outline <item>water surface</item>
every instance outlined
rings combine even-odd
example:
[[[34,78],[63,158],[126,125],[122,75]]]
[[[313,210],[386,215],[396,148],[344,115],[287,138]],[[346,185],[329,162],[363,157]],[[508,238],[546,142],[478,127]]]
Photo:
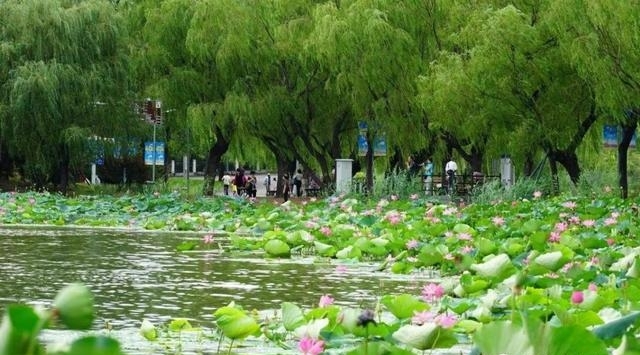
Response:
[[[322,294],[328,294],[335,298],[337,304],[368,308],[372,308],[380,295],[391,293],[408,293],[419,295],[422,287],[429,278],[428,274],[407,276],[374,271],[378,264],[346,265],[346,271],[336,271],[336,261],[303,257],[282,260],[264,259],[261,255],[237,254],[222,251],[226,243],[226,236],[216,236],[213,244],[202,244],[202,235],[190,233],[156,233],[101,229],[33,228],[3,227],[0,232],[0,307],[8,303],[19,302],[49,306],[59,289],[70,282],[81,282],[89,286],[96,298],[97,321],[94,326],[96,332],[109,326],[117,337],[131,340],[122,341],[129,350],[142,348],[137,330],[142,319],[148,319],[155,324],[165,324],[173,318],[188,318],[195,326],[211,328],[214,310],[233,301],[246,309],[267,310],[278,309],[283,301],[295,302],[303,307],[314,307]],[[190,240],[198,242],[198,250],[179,253],[176,248],[181,243]],[[70,334],[62,332],[49,332],[49,337],[57,338]]]

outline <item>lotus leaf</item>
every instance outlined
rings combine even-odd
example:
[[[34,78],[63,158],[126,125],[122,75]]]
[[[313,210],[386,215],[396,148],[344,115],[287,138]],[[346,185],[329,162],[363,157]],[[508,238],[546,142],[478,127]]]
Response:
[[[413,316],[415,313],[423,311],[429,308],[427,304],[416,298],[415,296],[407,294],[401,294],[399,295],[387,295],[382,298],[381,302],[393,315],[399,319],[407,319]]]
[[[267,242],[264,246],[264,250],[268,256],[272,257],[281,258],[287,258],[291,256],[291,250],[288,244],[278,239],[272,239]]]
[[[419,350],[424,350],[438,348],[448,348],[458,343],[452,331],[440,327],[440,326],[433,323],[426,323],[422,325],[404,325],[395,332],[393,334],[393,338],[398,341]]]
[[[125,354],[121,350],[119,342],[107,336],[87,336],[76,340],[72,343],[69,351],[64,355],[85,355],[89,354],[94,355],[121,355]]]
[[[329,324],[329,320],[325,318],[315,319],[309,322],[308,324],[299,326],[294,330],[294,334],[295,334],[297,338],[309,337],[314,339],[318,339],[320,335],[321,330]]]
[[[304,324],[305,321],[303,312],[298,306],[290,302],[284,302],[281,304],[282,318],[284,328],[288,331],[292,331],[300,326]]]
[[[314,241],[314,246],[318,255],[326,257],[334,257],[336,253],[336,249],[334,246],[320,242],[316,241]]]
[[[140,334],[146,339],[152,341],[152,340],[156,340],[158,335],[155,327],[151,322],[146,319],[145,318],[142,322],[140,329]]]
[[[515,272],[515,268],[514,268],[508,255],[504,254],[500,254],[498,255],[490,257],[482,263],[476,264],[471,265],[471,270],[475,271],[477,275],[491,279],[497,279],[502,280]]]
[[[249,316],[242,310],[232,305],[218,309],[214,314],[215,320],[218,327],[227,338],[235,340],[245,338],[258,332],[260,328],[255,319]]]

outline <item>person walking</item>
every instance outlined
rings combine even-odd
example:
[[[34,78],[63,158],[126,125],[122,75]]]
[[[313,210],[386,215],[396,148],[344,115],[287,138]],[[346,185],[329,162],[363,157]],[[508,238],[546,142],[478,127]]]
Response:
[[[228,196],[229,194],[229,190],[231,183],[232,177],[227,173],[226,172],[222,178],[224,195]]]
[[[296,173],[293,178],[293,185],[295,186],[296,190],[296,196],[301,198],[302,194],[302,181],[303,177],[301,169],[298,169]]]
[[[425,184],[425,189],[426,195],[432,195],[433,193],[433,164],[431,160],[431,158],[427,158],[426,162],[424,164],[424,168],[423,177]]]
[[[456,176],[458,168],[457,163],[453,160],[452,156],[449,161],[446,163],[445,167],[445,171],[447,175],[448,184],[449,193],[452,194],[455,192],[456,180]]]
[[[257,178],[255,175],[255,171],[250,171],[250,175],[248,179],[247,185],[248,185],[247,189],[247,193],[250,198],[256,198],[257,196]]]

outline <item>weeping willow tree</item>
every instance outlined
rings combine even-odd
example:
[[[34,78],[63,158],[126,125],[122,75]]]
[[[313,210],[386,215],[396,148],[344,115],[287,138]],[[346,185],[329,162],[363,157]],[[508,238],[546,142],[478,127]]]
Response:
[[[101,0],[73,1],[38,0],[28,1],[9,0],[0,3],[0,21],[3,25],[0,34],[0,73],[2,85],[0,99],[3,108],[0,115],[2,141],[6,143],[12,155],[24,159],[24,173],[38,185],[56,181],[63,192],[67,189],[71,162],[82,158],[88,137],[116,131],[125,115],[120,114],[123,107],[121,97],[126,91],[127,64],[124,49],[125,34],[122,27],[121,17],[111,2]]]
[[[558,34],[557,38],[566,60],[574,66],[578,72],[594,89],[595,93],[594,97],[600,111],[604,112],[610,121],[620,124],[623,136],[618,145],[618,170],[619,186],[624,199],[628,196],[627,156],[630,143],[640,121],[640,38],[638,30],[640,23],[640,7],[637,2],[631,1],[601,0],[562,0],[553,2],[550,12],[554,19],[554,27]]]
[[[419,46],[407,31],[394,22],[394,13],[403,11],[403,2],[378,0],[361,0],[347,2],[343,4],[327,3],[317,8],[314,14],[316,24],[308,42],[309,47],[315,54],[319,62],[331,73],[326,85],[332,86],[343,99],[355,119],[351,121],[354,132],[357,128],[357,120],[367,122],[366,184],[370,192],[373,186],[374,137],[385,135],[390,150],[400,147],[423,144],[425,126],[418,119],[413,102],[416,94],[415,79],[418,73]],[[404,12],[404,16],[411,16],[409,12]]]

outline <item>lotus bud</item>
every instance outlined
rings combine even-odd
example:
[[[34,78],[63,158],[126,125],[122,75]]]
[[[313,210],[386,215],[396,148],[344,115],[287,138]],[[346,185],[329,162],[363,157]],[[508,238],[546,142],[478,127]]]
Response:
[[[56,297],[53,304],[54,312],[65,326],[71,329],[78,330],[82,330],[89,329],[94,319],[94,301],[91,292],[85,285],[74,283],[68,285],[61,290]]]

